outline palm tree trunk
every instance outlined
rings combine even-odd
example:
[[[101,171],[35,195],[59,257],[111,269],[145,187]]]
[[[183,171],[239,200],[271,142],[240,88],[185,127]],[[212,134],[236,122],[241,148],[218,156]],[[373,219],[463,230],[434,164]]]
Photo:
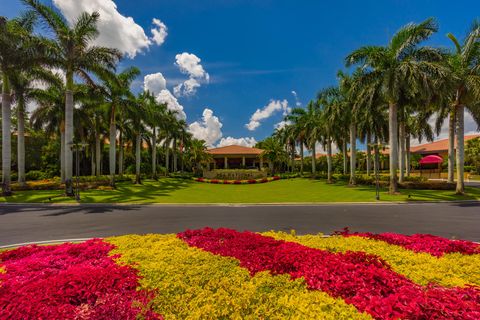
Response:
[[[165,175],[168,176],[169,172],[169,142],[167,138],[166,137],[165,144]]]
[[[343,174],[346,175],[348,170],[348,161],[347,148],[347,144],[346,139],[343,139],[342,149],[343,157]]]
[[[98,133],[96,133],[95,140],[95,148],[96,166],[96,176],[100,176],[101,174],[101,167],[100,169],[101,163],[101,146],[100,137]]]
[[[399,124],[399,141],[400,145],[399,154],[399,170],[400,168],[399,182],[402,183],[404,182],[406,157],[405,142],[406,135],[405,137],[405,124],[402,120]]]
[[[295,144],[294,142],[290,144],[291,148],[291,172],[294,173],[295,171]]]
[[[409,177],[410,177],[411,169],[411,151],[410,153],[411,138],[410,134],[407,134],[406,139],[406,176]]]
[[[464,194],[464,105],[457,105],[456,110],[456,121],[457,125],[456,128],[456,136],[457,140],[456,153],[457,177],[456,194]]]
[[[356,167],[356,127],[355,123],[352,123],[350,127],[350,143],[351,147],[350,164],[350,179],[349,184],[351,185],[355,185],[356,183],[355,173]]]
[[[18,182],[20,186],[26,186],[25,171],[25,111],[25,104],[24,100],[21,95],[18,100],[17,109],[17,140],[17,156],[18,178]]]
[[[301,160],[300,171],[301,175],[303,175],[304,169],[304,146],[303,141],[300,141],[300,154]]]
[[[374,143],[374,163],[373,161],[374,169],[374,174],[376,174],[379,170],[379,143],[378,138],[375,134]]]
[[[177,138],[175,137],[173,141],[173,148],[172,153],[173,151],[173,172],[177,172],[177,159],[178,161],[177,152]]]
[[[312,177],[314,178],[316,174],[316,151],[315,142],[314,142],[311,148],[312,148]]]
[[[156,127],[153,127],[152,146],[152,178],[155,179],[156,179]]]
[[[455,129],[456,123],[455,114],[455,110],[450,111],[449,120],[449,124],[448,157],[448,175],[447,179],[449,183],[453,183],[454,182],[455,160]]]
[[[11,127],[11,97],[10,92],[9,81],[6,75],[4,73],[3,77],[2,100],[2,194],[5,196],[10,196],[11,194]]]
[[[392,195],[398,193],[397,173],[398,163],[398,136],[397,125],[398,127],[397,118],[397,107],[396,103],[389,102],[389,139],[390,157],[389,161],[390,169],[390,182],[389,191]]]
[[[330,138],[328,138],[327,141],[327,183],[332,183],[332,142]]]
[[[73,151],[72,149],[74,137],[73,129],[73,109],[74,105],[73,96],[73,73],[67,73],[67,87],[65,95],[65,192],[67,196],[74,196],[72,174],[73,176]]]
[[[139,132],[136,137],[136,157],[135,155],[136,163],[136,177],[135,182],[136,184],[140,184],[141,183],[140,174],[141,155],[141,135]]]
[[[371,136],[370,132],[367,132],[366,141],[367,145],[366,166],[367,175],[370,175],[371,167]]]
[[[90,147],[91,152],[90,157],[91,155],[91,176],[95,176],[96,170],[95,152],[95,146],[93,143]]]
[[[115,108],[112,108],[111,121],[110,119],[109,138],[110,142],[109,151],[109,165],[110,181],[110,185],[115,188],[115,178],[116,150],[116,134],[115,113]]]
[[[65,130],[64,121],[62,121],[60,125],[60,136],[61,140],[60,155],[60,167],[61,183],[65,183]]]
[[[124,162],[124,149],[123,136],[123,132],[124,131],[120,130],[119,137],[119,160],[118,158],[119,166],[118,171],[120,176],[123,176]]]

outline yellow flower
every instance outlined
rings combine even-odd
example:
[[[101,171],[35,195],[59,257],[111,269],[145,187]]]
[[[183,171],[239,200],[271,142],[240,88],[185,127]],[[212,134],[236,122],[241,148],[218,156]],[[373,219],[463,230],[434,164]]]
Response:
[[[157,290],[154,302],[154,310],[169,319],[336,319],[372,319],[369,315],[360,312],[354,307],[337,298],[330,297],[326,292],[308,290],[302,278],[292,281],[288,275],[273,276],[265,271],[251,276],[247,270],[241,267],[235,259],[218,256],[187,245],[174,235],[149,235],[143,236],[130,235],[105,239],[118,247],[111,254],[121,254],[118,263],[131,265],[139,270],[141,288]]]
[[[283,232],[267,232],[262,234],[264,235],[288,241],[296,242],[309,247],[326,250],[334,252],[361,251],[371,254],[377,255],[389,263],[394,271],[405,276],[414,282],[423,285],[430,283],[435,283],[447,287],[471,285],[480,285],[480,272],[477,270],[480,265],[480,254],[470,255],[466,255],[458,253],[446,254],[441,257],[436,257],[426,253],[417,253],[399,246],[390,244],[382,241],[355,236],[348,237],[334,236],[326,238],[319,235],[311,235],[297,236]]]

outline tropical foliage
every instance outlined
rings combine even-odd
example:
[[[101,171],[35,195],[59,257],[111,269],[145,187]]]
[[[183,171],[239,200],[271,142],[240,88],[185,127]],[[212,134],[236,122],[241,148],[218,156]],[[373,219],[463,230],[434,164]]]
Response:
[[[316,146],[321,145],[326,152],[327,164],[327,180],[331,182],[333,156],[332,144],[336,145],[343,157],[343,174],[347,173],[347,159],[350,158],[350,184],[356,184],[356,172],[359,162],[356,144],[361,140],[366,146],[364,163],[367,175],[372,173],[372,159],[374,171],[378,173],[383,146],[387,146],[390,175],[390,193],[398,194],[398,182],[404,182],[406,176],[410,176],[411,160],[410,151],[411,138],[433,140],[435,131],[428,122],[433,117],[437,117],[435,130],[439,132],[444,119],[449,118],[449,182],[453,182],[453,169],[457,169],[457,193],[464,193],[464,110],[468,110],[480,126],[480,23],[474,22],[463,43],[448,33],[454,47],[450,51],[423,44],[439,29],[433,17],[419,23],[411,23],[399,29],[385,46],[364,46],[354,51],[345,58],[346,67],[354,67],[350,72],[338,72],[338,86],[320,90],[316,99],[309,102],[305,108],[296,108],[286,117],[287,125],[273,135],[288,148],[299,149],[301,162],[300,171],[304,170],[303,146],[307,147],[311,156],[312,174],[316,175],[317,167]],[[454,155],[454,137],[456,137],[456,161]],[[288,132],[288,140],[282,137]]]
[[[134,66],[118,72],[117,67],[122,56],[118,50],[95,45],[94,41],[99,36],[98,23],[100,17],[98,13],[80,13],[77,19],[71,23],[64,18],[59,11],[36,0],[25,0],[26,13],[15,19],[0,18],[0,69],[2,89],[2,194],[11,195],[12,166],[21,187],[25,186],[28,170],[44,170],[49,177],[60,176],[67,195],[73,195],[72,174],[101,176],[107,172],[110,176],[110,186],[115,187],[116,176],[121,176],[126,172],[135,174],[135,183],[141,183],[141,175],[146,174],[155,178],[161,173],[175,172],[187,168],[198,170],[209,160],[204,141],[195,140],[186,130],[186,124],[177,113],[168,109],[166,105],[158,103],[150,92],[141,92],[136,96],[131,90],[131,84],[140,75],[140,70]],[[26,151],[30,153],[44,154],[42,161],[26,162]],[[27,103],[34,103],[38,106],[29,114],[25,113]],[[42,147],[33,150],[36,141],[48,142]],[[12,156],[12,143],[17,144],[17,154]],[[41,23],[43,34],[35,33]],[[12,115],[12,104],[16,113]],[[75,165],[77,157],[80,165]]]

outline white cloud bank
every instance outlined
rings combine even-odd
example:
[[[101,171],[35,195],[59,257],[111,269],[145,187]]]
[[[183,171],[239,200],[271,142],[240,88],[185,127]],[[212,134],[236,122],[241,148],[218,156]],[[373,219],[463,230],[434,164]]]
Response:
[[[221,129],[223,125],[220,121],[218,117],[213,115],[213,111],[209,108],[205,108],[202,115],[202,119],[200,121],[196,121],[190,124],[188,130],[192,134],[194,138],[205,141],[208,146],[212,146],[223,136]]]
[[[190,124],[188,130],[196,139],[204,140],[208,147],[220,147],[232,145],[239,145],[248,147],[252,147],[258,142],[252,137],[245,137],[235,138],[230,136],[226,137],[223,137],[222,129],[223,125],[218,117],[214,115],[213,109],[205,108],[202,115],[201,119]]]
[[[290,111],[287,100],[271,100],[269,104],[265,106],[261,109],[257,109],[252,115],[248,124],[244,125],[248,130],[253,131],[260,126],[262,121],[270,117],[278,111],[283,111],[283,116],[287,115]]]
[[[168,109],[177,112],[177,119],[186,119],[186,114],[182,105],[178,101],[176,97],[166,88],[166,80],[162,73],[155,73],[144,76],[144,90],[149,91],[155,98],[158,103],[166,104]]]
[[[190,76],[187,80],[181,83],[174,87],[174,93],[176,97],[185,96],[190,96],[195,94],[197,90],[201,85],[201,83],[208,83],[210,78],[209,74],[205,70],[201,64],[201,59],[194,54],[184,52],[180,54],[177,54],[175,58],[176,60],[175,64],[183,74]]]
[[[250,137],[234,138],[229,136],[221,139],[217,146],[218,147],[222,147],[232,145],[238,145],[248,147],[254,147],[257,142],[254,137]]]
[[[53,4],[63,13],[67,20],[71,23],[75,21],[80,13],[85,12],[91,13],[95,11],[99,12],[100,16],[98,27],[100,32],[99,36],[95,41],[96,44],[108,47],[116,48],[126,55],[130,58],[134,58],[139,53],[147,49],[154,44],[159,45],[163,44],[168,33],[166,25],[158,19],[153,19],[152,37],[150,38],[146,35],[144,29],[134,21],[133,17],[127,17],[119,13],[117,6],[112,0],[53,0]]]

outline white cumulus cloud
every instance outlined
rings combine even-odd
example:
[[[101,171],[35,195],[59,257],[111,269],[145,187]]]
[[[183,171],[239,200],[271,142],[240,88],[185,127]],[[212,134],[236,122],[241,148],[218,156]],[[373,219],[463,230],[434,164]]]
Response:
[[[184,107],[179,103],[177,99],[166,87],[166,80],[161,72],[157,72],[159,73],[149,74],[144,77],[144,82],[143,89],[150,92],[155,98],[158,103],[165,104],[167,105],[167,109],[177,112],[177,119],[186,119],[186,114],[184,111]]]
[[[257,109],[252,115],[248,124],[245,125],[248,130],[253,131],[260,126],[262,121],[270,117],[278,111],[283,111],[283,116],[287,115],[290,111],[287,100],[271,100],[269,104],[265,106],[261,109]]]
[[[196,93],[197,88],[201,87],[201,83],[208,83],[210,78],[209,74],[205,70],[201,64],[201,59],[194,54],[185,52],[176,55],[175,60],[176,58],[175,64],[179,69],[182,73],[188,75],[188,79],[182,83],[178,84],[174,89],[174,93],[177,97],[182,96],[190,96]]]
[[[164,89],[159,92],[155,97],[157,102],[162,104],[166,104],[168,109],[177,112],[177,118],[180,119],[186,119],[186,114],[183,107],[178,101],[176,97],[172,95],[170,91],[166,89]]]
[[[134,58],[139,53],[147,49],[154,44],[159,45],[163,43],[167,34],[167,28],[159,19],[153,19],[154,29],[152,29],[153,37],[149,38],[142,27],[135,22],[133,18],[122,15],[118,10],[114,1],[110,0],[53,0],[53,4],[59,9],[70,23],[74,22],[80,13],[85,12],[91,13],[97,11],[100,15],[100,19],[98,23],[98,28],[100,32],[99,36],[95,41],[96,44],[108,47],[116,48],[125,54],[130,58]]]
[[[256,145],[257,141],[252,137],[248,137],[234,138],[229,136],[225,138],[222,138],[218,144],[217,143],[217,147],[221,147],[233,145],[238,145],[248,147],[252,147]]]
[[[155,44],[159,46],[163,44],[168,34],[167,30],[168,30],[167,26],[160,20],[156,18],[152,19],[152,23],[155,27],[151,29],[152,36],[152,40]]]
[[[162,73],[158,72],[159,73],[149,74],[144,77],[144,89],[145,91],[149,91],[151,94],[156,95],[160,93],[161,91],[166,89],[166,80],[163,75]]]
[[[217,116],[215,116],[212,110],[208,108],[205,108],[202,115],[202,119],[194,122],[190,124],[188,129],[191,134],[197,139],[204,140],[208,146],[212,146],[222,137],[222,133],[221,129],[223,125]]]

